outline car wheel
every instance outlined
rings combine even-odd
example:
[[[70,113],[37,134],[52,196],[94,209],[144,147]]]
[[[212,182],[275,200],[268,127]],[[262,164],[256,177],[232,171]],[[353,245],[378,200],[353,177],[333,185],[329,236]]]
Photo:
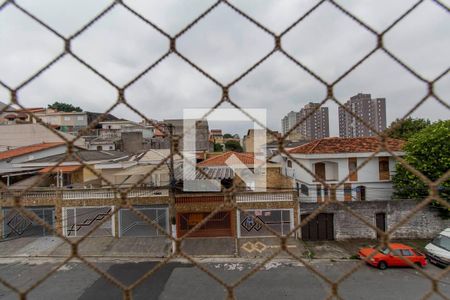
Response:
[[[383,270],[387,269],[388,266],[386,262],[382,261],[381,260],[378,264],[378,268],[381,270]]]
[[[423,266],[420,262],[416,262],[415,265],[420,268],[423,268]]]

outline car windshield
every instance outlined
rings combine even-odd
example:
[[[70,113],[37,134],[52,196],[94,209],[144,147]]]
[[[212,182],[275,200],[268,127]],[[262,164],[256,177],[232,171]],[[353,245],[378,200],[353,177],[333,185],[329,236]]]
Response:
[[[438,235],[431,243],[434,245],[444,249],[448,251],[450,251],[450,238],[446,236],[442,235]]]

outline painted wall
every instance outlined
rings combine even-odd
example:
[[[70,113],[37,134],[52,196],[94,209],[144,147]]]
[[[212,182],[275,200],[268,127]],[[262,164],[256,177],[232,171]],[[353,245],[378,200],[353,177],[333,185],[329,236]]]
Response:
[[[379,161],[378,157],[374,157],[368,161],[362,168],[358,170],[358,181],[345,180],[346,183],[350,183],[352,191],[351,195],[353,200],[357,200],[357,186],[366,186],[366,201],[379,200],[390,200],[393,192],[391,180],[379,180]],[[319,162],[325,162],[327,184],[337,184],[342,181],[349,175],[348,158],[353,156],[349,154],[342,157],[332,157],[336,155],[323,155],[321,158],[317,155],[311,156],[314,158],[297,158],[297,161],[313,174],[316,171],[314,165]],[[317,201],[317,194],[316,189],[319,182],[303,168],[298,165],[295,161],[292,161],[292,167],[288,167],[287,159],[283,163],[283,174],[294,179],[295,183],[294,185],[300,189],[302,184],[310,190],[308,194],[299,192],[300,200],[306,202],[313,202]],[[344,186],[342,185],[336,189],[336,199],[340,201],[344,201]],[[395,167],[396,161],[394,157],[389,157],[389,170],[391,177],[395,172]],[[361,166],[368,159],[368,155],[364,157],[357,153],[357,167]],[[322,198],[326,197],[322,184]],[[385,153],[382,153],[377,156],[389,156]],[[329,180],[336,177],[338,180]]]
[[[386,213],[386,229],[388,230],[406,217],[414,209],[418,202],[411,200],[392,201],[348,202],[345,205],[361,216],[371,224],[375,226],[375,215],[378,213]],[[450,226],[450,220],[444,220],[439,217],[437,210],[426,206],[411,217],[406,223],[402,225],[393,233],[392,238],[433,238],[441,231]],[[321,212],[326,213],[333,213],[334,217],[334,236],[336,240],[341,240],[357,238],[372,239],[376,239],[376,232],[370,227],[341,207],[335,204],[331,203]],[[320,204],[316,203],[300,203],[300,210],[301,214],[308,214],[318,208]]]

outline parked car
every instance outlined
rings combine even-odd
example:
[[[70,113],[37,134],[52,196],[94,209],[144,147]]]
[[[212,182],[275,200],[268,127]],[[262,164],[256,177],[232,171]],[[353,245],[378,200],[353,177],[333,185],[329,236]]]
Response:
[[[361,259],[367,259],[366,262],[373,266],[377,267],[382,270],[383,270],[389,267],[396,267],[411,266],[401,258],[401,255],[406,259],[419,266],[424,267],[427,263],[425,255],[418,252],[411,247],[403,244],[397,243],[393,243],[388,245],[391,249],[387,248],[383,249],[369,248],[364,248],[360,249],[358,254]],[[368,258],[373,252],[374,254],[372,257]]]
[[[448,228],[443,231],[428,244],[427,244],[425,248],[427,257],[430,262],[439,266],[445,267],[450,264],[450,228]]]

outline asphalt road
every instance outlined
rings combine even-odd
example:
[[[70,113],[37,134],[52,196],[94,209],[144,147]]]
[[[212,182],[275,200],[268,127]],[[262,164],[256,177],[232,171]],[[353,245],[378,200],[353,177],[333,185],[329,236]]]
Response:
[[[330,286],[307,270],[303,265],[285,263],[269,263],[260,271],[246,280],[234,290],[237,299],[324,299],[330,293]],[[367,266],[363,266],[339,285],[339,294],[345,299],[421,299],[431,287],[431,282],[415,270],[406,268],[390,269],[383,271]],[[169,263],[161,268],[133,290],[133,299],[224,299],[227,293],[222,286],[199,269],[189,264]],[[97,299],[122,299],[122,291],[84,264],[74,262],[64,266],[59,271],[29,293],[28,299]],[[0,277],[23,290],[30,286],[56,265],[48,263],[36,264],[15,263],[0,265]],[[155,266],[156,262],[144,262],[142,263],[96,263],[98,267],[128,286]],[[247,263],[208,263],[202,265],[226,282],[233,283],[249,272],[256,265]],[[355,261],[333,262],[315,261],[313,266],[334,281],[355,265]],[[450,274],[439,282],[439,287],[443,294],[450,298]],[[17,299],[17,295],[5,287],[0,285],[0,299]],[[435,276],[443,270],[431,265],[423,270]],[[435,294],[431,299],[443,299]]]

